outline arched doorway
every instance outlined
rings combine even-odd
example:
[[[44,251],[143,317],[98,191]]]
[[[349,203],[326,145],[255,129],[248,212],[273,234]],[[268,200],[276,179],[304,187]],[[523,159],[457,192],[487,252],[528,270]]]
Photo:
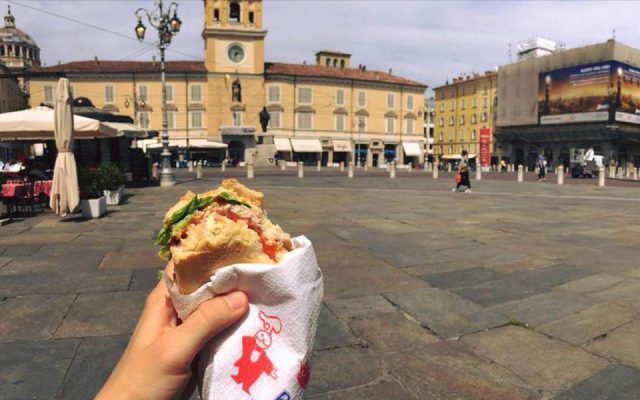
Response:
[[[228,143],[228,156],[232,163],[243,162],[245,153],[245,144],[240,141],[236,140],[232,140],[232,141]]]

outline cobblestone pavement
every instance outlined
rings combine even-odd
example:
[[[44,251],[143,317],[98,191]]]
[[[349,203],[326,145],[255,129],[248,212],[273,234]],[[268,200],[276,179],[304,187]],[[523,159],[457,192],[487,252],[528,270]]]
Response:
[[[639,399],[640,395],[640,266],[638,259],[640,239],[640,197],[638,187],[608,187],[603,190],[588,184],[560,186],[499,180],[473,181],[473,194],[452,193],[450,177],[434,181],[426,174],[399,172],[397,180],[374,173],[352,179],[335,173],[307,171],[304,179],[295,178],[295,171],[258,170],[250,185],[267,193],[266,205],[272,219],[294,235],[305,234],[313,241],[325,279],[325,294],[308,393],[309,399],[471,399],[475,400],[528,399]],[[171,189],[152,188],[130,189],[128,201],[99,220],[61,220],[48,213],[0,227],[0,399],[89,399],[96,393],[125,347],[147,294],[155,284],[156,270],[162,267],[151,240],[166,208],[188,189],[202,191],[216,185],[222,173],[205,169],[205,180],[194,181],[193,174],[179,173],[181,184]],[[242,170],[226,171],[228,177]]]

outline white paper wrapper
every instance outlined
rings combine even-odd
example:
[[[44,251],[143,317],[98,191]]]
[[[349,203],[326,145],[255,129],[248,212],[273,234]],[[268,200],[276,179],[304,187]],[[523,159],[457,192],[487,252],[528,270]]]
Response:
[[[279,264],[235,264],[217,270],[207,283],[190,295],[181,295],[173,281],[164,276],[175,308],[181,318],[186,318],[200,303],[213,297],[237,289],[248,294],[250,306],[246,318],[209,342],[201,352],[198,368],[202,399],[207,400],[241,400],[245,399],[266,400],[280,400],[301,399],[309,377],[311,355],[323,293],[322,277],[311,242],[303,235],[292,240],[294,250],[286,254]]]

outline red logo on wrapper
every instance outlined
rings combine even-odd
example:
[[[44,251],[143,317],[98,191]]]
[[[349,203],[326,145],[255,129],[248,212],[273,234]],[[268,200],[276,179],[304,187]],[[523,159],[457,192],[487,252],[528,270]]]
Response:
[[[280,320],[277,316],[269,316],[260,310],[259,317],[262,322],[262,329],[258,330],[254,336],[244,336],[242,339],[242,355],[234,364],[238,369],[237,373],[230,376],[236,383],[241,384],[244,391],[249,395],[252,385],[264,374],[270,376],[273,380],[277,379],[276,371],[277,370],[269,358],[265,350],[271,346],[273,338],[272,335],[276,335],[280,333],[282,329],[282,324]]]
[[[301,388],[304,389],[308,383],[310,374],[310,370],[309,367],[308,362],[300,362],[300,369],[297,376],[297,380]]]

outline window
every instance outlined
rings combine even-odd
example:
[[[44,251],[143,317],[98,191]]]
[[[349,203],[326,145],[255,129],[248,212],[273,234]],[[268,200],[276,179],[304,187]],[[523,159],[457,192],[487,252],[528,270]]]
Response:
[[[280,86],[276,86],[274,85],[268,87],[268,102],[271,103],[280,103]]]
[[[471,123],[474,124],[477,122],[476,114],[472,114],[471,119]]]
[[[484,111],[481,115],[481,122],[486,122],[487,120],[487,113],[485,112]]]
[[[366,132],[367,128],[367,117],[365,116],[358,116],[357,123],[357,132],[362,132],[360,133]]]
[[[233,1],[230,3],[229,20],[231,22],[236,22],[236,23],[240,22],[240,6],[237,1]]]
[[[104,87],[104,100],[106,104],[111,104],[115,103],[115,90],[114,86],[110,85],[108,85]]]
[[[487,92],[487,85],[485,84],[483,88],[483,94],[485,94],[486,96]]]
[[[492,102],[495,104],[493,104],[495,108],[498,104],[498,100],[497,96],[494,96],[494,101]]]
[[[337,67],[338,65],[338,61],[339,60],[335,59],[333,61],[333,67]]]
[[[138,100],[141,102],[148,102],[149,97],[149,93],[148,86],[146,85],[140,85],[138,88]]]
[[[345,123],[345,115],[343,114],[336,114],[335,119],[335,130],[339,132],[340,132],[344,131],[345,126],[344,121]]]
[[[439,126],[442,127],[444,126],[444,118],[442,117],[440,117],[439,122]]]
[[[268,128],[272,129],[276,129],[281,128],[281,112],[279,111],[274,111],[270,112],[270,118],[268,126]]]
[[[465,108],[465,99],[462,99],[461,102],[461,109],[464,110]]]
[[[460,124],[463,125],[465,124],[465,117],[466,116],[462,115],[460,117]]]
[[[387,108],[389,109],[393,109],[395,106],[395,98],[394,94],[387,94]]]
[[[174,93],[173,88],[174,90],[173,84],[166,84],[166,101],[169,103],[173,103],[174,101]]]
[[[358,94],[358,106],[361,107],[366,107],[366,92],[362,91],[359,91]]]
[[[344,106],[344,90],[342,89],[338,89],[336,92],[336,105],[339,106]]]
[[[310,112],[297,112],[296,115],[297,125],[297,129],[308,130],[312,129],[312,113]]]
[[[240,111],[233,111],[232,114],[232,125],[235,127],[241,127],[242,125],[242,112]]]
[[[414,99],[413,95],[408,95],[407,98],[407,110],[412,111],[414,110]]]
[[[440,105],[440,109],[439,110],[441,113],[444,112],[444,103],[443,101]]]
[[[345,60],[343,59],[341,60],[340,61],[340,67],[343,68],[345,67]]]
[[[471,140],[475,140],[476,138],[476,130],[474,129],[472,129],[471,134]]]
[[[472,100],[472,107],[475,108],[477,107],[477,101],[476,97],[473,97]]]
[[[405,128],[406,134],[414,134],[415,132],[414,126],[415,120],[411,118],[407,118],[406,120],[405,118]]]
[[[174,111],[167,111],[167,128],[170,129],[174,129],[175,127],[175,120],[176,112]]]
[[[198,84],[194,84],[190,86],[190,103],[202,103],[202,86]]]
[[[452,100],[451,103],[450,111],[454,111],[455,109],[455,100]]]
[[[386,133],[393,134],[395,129],[395,118],[391,117],[387,117],[389,118],[386,118]]]
[[[53,103],[54,99],[54,93],[53,95],[54,90],[53,86],[49,85],[45,85],[47,86],[44,86],[44,102],[47,103]]]
[[[150,128],[150,114],[147,110],[142,112],[138,112],[138,125],[142,128]]]
[[[216,22],[220,22],[220,10],[217,8],[216,7],[213,11],[213,21]]]
[[[465,134],[464,130],[462,130],[460,131],[460,135],[459,139],[460,141],[464,141],[465,140],[464,138]]]
[[[449,97],[456,97],[456,93],[455,88],[452,88],[451,91],[451,96]]]
[[[447,150],[449,150],[449,154],[452,154],[453,152],[453,146],[451,145],[449,145],[449,149]]]
[[[442,131],[438,133],[440,134],[439,135],[438,139],[441,143],[443,140],[443,136],[444,136]]]
[[[248,15],[248,19],[250,24],[254,24],[254,13],[253,11],[249,11]]]
[[[310,88],[298,88],[298,103],[301,104],[311,104],[312,102],[312,89]]]
[[[453,126],[454,124],[454,117],[452,116],[450,116],[449,123],[450,126]]]
[[[199,129],[204,127],[203,120],[203,112],[201,111],[190,111],[189,114],[189,120],[190,128],[192,128]]]
[[[326,66],[329,67],[331,66],[331,60],[332,59],[328,58],[326,60]]]
[[[486,108],[488,107],[488,99],[487,97],[483,97],[483,107]]]

